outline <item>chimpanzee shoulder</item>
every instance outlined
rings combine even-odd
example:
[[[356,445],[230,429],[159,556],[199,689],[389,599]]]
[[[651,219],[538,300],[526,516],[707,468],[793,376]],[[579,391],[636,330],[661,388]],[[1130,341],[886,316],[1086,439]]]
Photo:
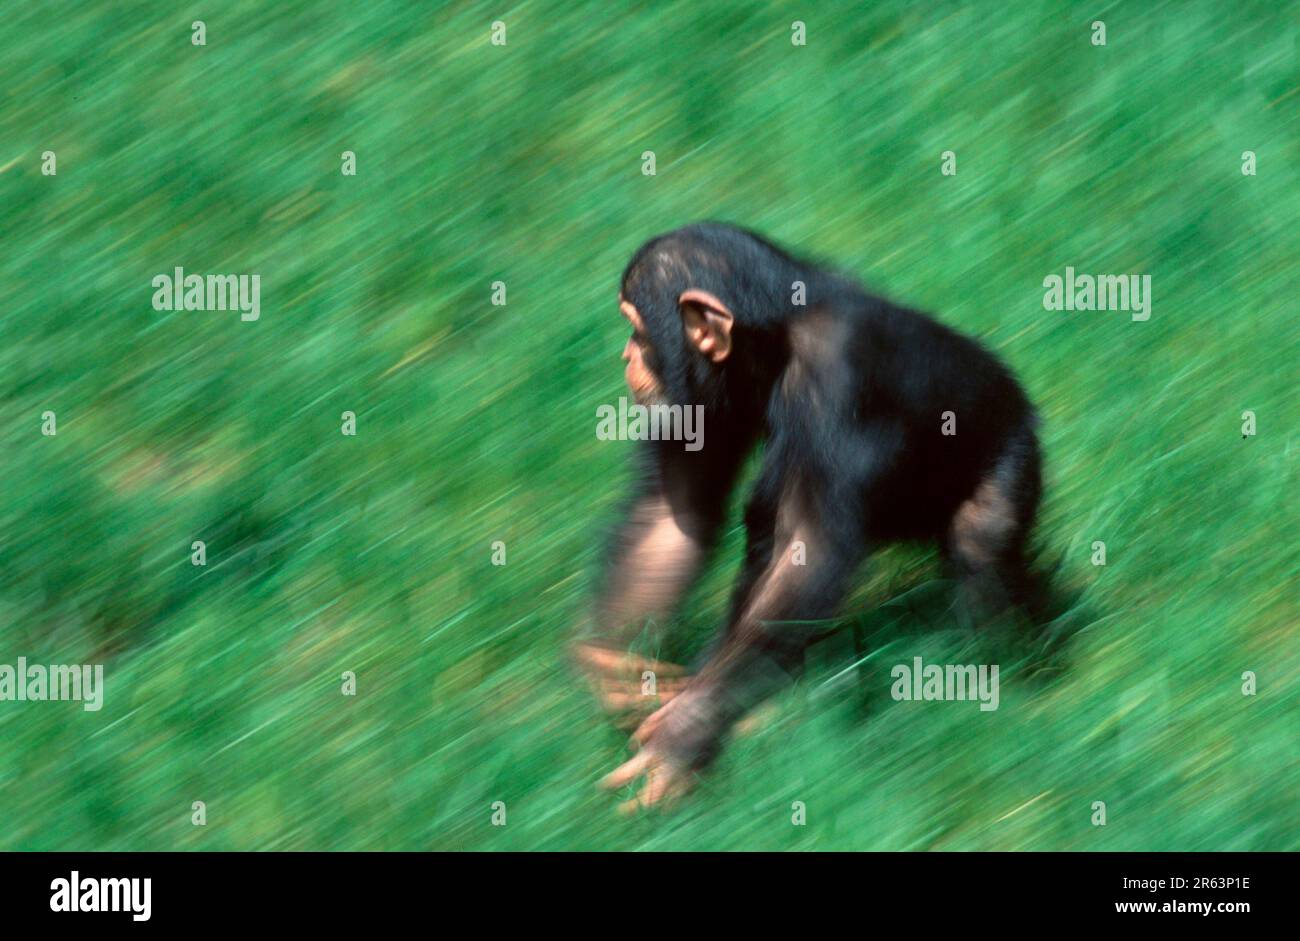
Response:
[[[792,319],[789,330],[791,355],[784,385],[787,390],[852,382],[856,392],[856,412],[859,417],[896,413],[899,418],[931,424],[942,412],[951,411],[978,425],[1008,426],[1031,414],[1031,407],[1020,386],[1006,366],[980,342],[949,327],[928,314],[862,292],[855,297],[838,297],[834,303],[812,307]]]

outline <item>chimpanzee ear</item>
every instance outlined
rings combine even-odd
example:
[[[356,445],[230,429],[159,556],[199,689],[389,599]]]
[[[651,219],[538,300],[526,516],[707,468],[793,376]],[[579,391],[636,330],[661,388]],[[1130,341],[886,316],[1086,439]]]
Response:
[[[691,288],[680,295],[678,303],[687,340],[697,351],[717,364],[729,357],[732,346],[731,332],[734,321],[732,313],[716,296],[706,291]]]

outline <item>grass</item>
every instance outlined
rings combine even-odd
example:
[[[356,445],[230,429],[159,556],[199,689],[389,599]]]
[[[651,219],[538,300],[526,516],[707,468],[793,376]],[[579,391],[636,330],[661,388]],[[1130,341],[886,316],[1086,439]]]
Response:
[[[0,662],[105,663],[106,705],[0,702],[0,849],[704,849],[1211,850],[1300,848],[1295,440],[1300,119],[1296,22],[1277,4],[1024,2],[1008,6],[826,3],[469,5],[225,1],[197,14],[163,2],[59,2],[15,6],[0,37],[0,480]],[[857,273],[871,286],[983,338],[1016,368],[1043,413],[1048,492],[1038,532],[1068,606],[1033,642],[969,636],[925,615],[938,573],[932,554],[896,548],[873,560],[849,604],[874,651],[858,678],[844,635],[811,651],[808,675],[760,732],[736,742],[677,815],[622,820],[593,783],[620,760],[621,746],[560,662],[563,641],[587,609],[601,545],[628,476],[629,444],[597,441],[594,410],[622,394],[616,279],[629,253],[649,235],[703,217],[739,222]],[[1001,708],[892,702],[888,668],[919,655],[941,663],[1001,658]],[[179,265],[191,272],[261,274],[261,320],[244,324],[236,312],[154,312],[150,279]],[[1153,316],[1043,310],[1042,279],[1069,264],[1081,272],[1152,274]],[[683,621],[692,643],[719,626],[740,548],[739,515]],[[206,14],[207,46],[190,45],[190,21]],[[495,18],[507,22],[507,46],[487,42]],[[808,22],[807,46],[790,44],[793,19]],[[341,672],[356,671],[358,696],[340,695]],[[208,565],[190,565],[192,541],[207,542]],[[1090,44],[1092,20],[1106,21],[1107,46]],[[343,150],[357,153],[357,176],[339,173]],[[957,153],[957,176],[939,174],[944,150]],[[492,541],[507,543],[507,565],[490,565]],[[1257,413],[1258,435],[1241,437],[1244,410]],[[357,414],[357,436],[339,434],[344,410]],[[643,150],[656,152],[657,176],[640,174]],[[1242,696],[1242,672],[1258,674],[1258,695]],[[792,801],[807,805],[807,826],[791,826]],[[493,802],[506,802],[508,825],[490,825]],[[45,410],[57,413],[57,437],[40,434]],[[43,151],[57,153],[57,176],[41,175]],[[207,826],[191,825],[192,802],[206,802]],[[1091,565],[1093,541],[1107,543],[1107,565]],[[507,306],[489,303],[496,280],[507,283]],[[1093,801],[1106,802],[1107,826],[1092,826]],[[1258,175],[1241,174],[1245,150],[1257,153]]]

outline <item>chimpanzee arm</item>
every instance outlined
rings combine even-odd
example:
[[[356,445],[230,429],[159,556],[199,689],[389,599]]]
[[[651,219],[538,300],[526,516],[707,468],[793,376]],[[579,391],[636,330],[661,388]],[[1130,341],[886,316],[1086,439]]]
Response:
[[[722,644],[701,671],[700,684],[717,698],[725,720],[732,721],[787,683],[801,667],[806,646],[827,630],[827,620],[832,618],[864,553],[860,498],[828,494],[814,495],[796,490],[787,492],[777,508],[770,558],[743,598],[738,597]]]
[[[832,617],[864,552],[861,497],[844,492],[816,490],[797,482],[785,490],[775,508],[771,538],[753,537],[752,548],[767,542],[772,552],[761,572],[737,595],[734,612],[721,644],[686,688],[685,694],[647,720],[636,734],[639,741],[656,740],[673,760],[694,768],[709,762],[729,727],[761,701],[785,687],[799,671],[806,646],[827,629],[826,620]],[[746,518],[761,518],[767,511],[752,504]]]
[[[832,615],[864,551],[859,504],[846,493],[817,493],[797,483],[784,491],[776,507],[771,556],[743,599],[738,597],[736,612],[719,647],[679,695],[648,717],[633,734],[641,750],[603,780],[606,787],[616,788],[644,777],[648,783],[624,809],[655,805],[688,791],[692,773],[712,761],[729,729],[752,707],[788,684],[798,671],[806,645],[826,628],[824,620]],[[795,543],[804,543],[807,563],[800,566]]]
[[[696,454],[666,455],[648,448],[644,454],[640,479],[627,514],[614,539],[609,568],[594,611],[594,635],[584,642],[606,647],[624,648],[649,619],[661,621],[672,615],[714,543],[724,515],[728,491],[734,478],[734,469],[722,468]]]

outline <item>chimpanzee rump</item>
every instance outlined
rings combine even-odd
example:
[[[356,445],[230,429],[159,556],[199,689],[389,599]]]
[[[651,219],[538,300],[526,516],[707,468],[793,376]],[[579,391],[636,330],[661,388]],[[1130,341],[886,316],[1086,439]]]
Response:
[[[672,667],[623,656],[631,630],[671,614],[713,546],[743,461],[762,440],[763,466],[746,506],[747,554],[725,632],[698,674],[658,693],[667,702],[636,728],[640,751],[605,781],[613,787],[647,776],[638,803],[647,805],[682,792],[717,752],[727,731],[754,705],[790,679],[823,620],[832,617],[850,578],[866,553],[889,540],[935,540],[961,580],[964,608],[985,617],[1021,600],[1026,589],[1024,548],[1041,492],[1035,411],[1009,370],[980,345],[921,314],[867,294],[850,280],[792,256],[752,232],[708,222],[685,227],[653,239],[636,252],[623,275],[619,305],[635,329],[624,352],[629,383],[639,402],[704,405],[704,448],[693,453],[670,441],[643,441],[638,481],[594,616],[596,635],[578,644],[578,656],[609,693],[616,671],[635,677],[643,666],[672,674]],[[645,701],[633,694],[605,698],[615,709]]]

